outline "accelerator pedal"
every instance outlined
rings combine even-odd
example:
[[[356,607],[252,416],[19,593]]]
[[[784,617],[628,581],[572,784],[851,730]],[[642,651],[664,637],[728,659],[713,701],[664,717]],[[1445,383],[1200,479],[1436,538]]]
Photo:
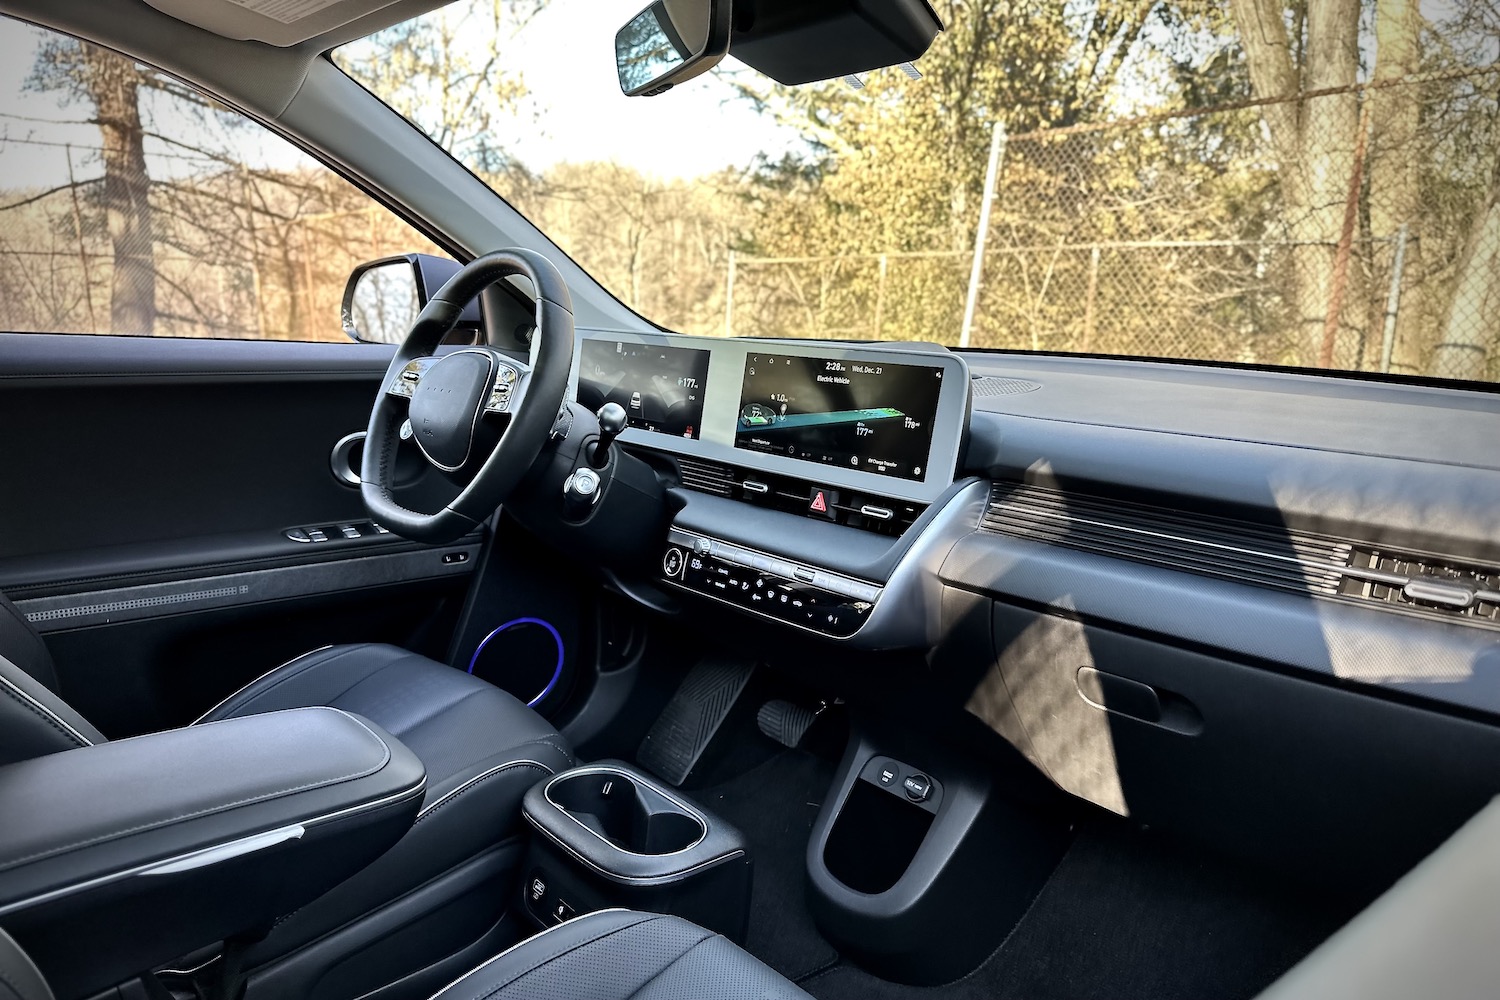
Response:
[[[779,699],[769,701],[761,707],[757,714],[757,724],[761,732],[770,739],[788,748],[794,749],[799,746],[803,738],[816,720],[818,712],[789,701]]]
[[[711,656],[698,663],[689,673],[643,740],[635,756],[638,763],[675,787],[685,781],[725,719],[749,680],[754,668],[754,663]]]

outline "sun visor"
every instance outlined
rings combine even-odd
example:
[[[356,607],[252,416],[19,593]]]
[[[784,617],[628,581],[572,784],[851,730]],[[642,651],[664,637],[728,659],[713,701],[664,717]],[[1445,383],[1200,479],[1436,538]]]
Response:
[[[226,38],[258,41],[286,48],[329,35],[330,45],[389,26],[443,5],[444,0],[315,0],[145,0],[149,5],[172,17]],[[360,21],[357,33],[347,33],[337,30]]]

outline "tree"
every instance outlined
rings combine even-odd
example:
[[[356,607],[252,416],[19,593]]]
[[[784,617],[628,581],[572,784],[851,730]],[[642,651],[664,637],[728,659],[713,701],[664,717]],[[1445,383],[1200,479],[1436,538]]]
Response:
[[[1361,301],[1347,286],[1362,285],[1362,266],[1348,262],[1350,186],[1359,184],[1355,171],[1361,121],[1358,93],[1360,0],[1311,0],[1288,11],[1280,0],[1231,0],[1230,7],[1255,93],[1262,98],[1291,98],[1309,91],[1334,91],[1326,96],[1268,104],[1262,113],[1275,150],[1280,186],[1282,222],[1287,236],[1294,244],[1290,296],[1304,365],[1321,359],[1328,336],[1333,335],[1345,367],[1357,366],[1367,317],[1361,309],[1340,309],[1340,302]],[[1346,257],[1341,269],[1340,250]]]
[[[512,36],[545,5],[545,0],[483,0],[470,4],[453,4],[399,24],[334,51],[340,66],[423,130],[439,145],[482,174],[495,175],[512,165],[505,147],[496,143],[494,126],[504,114],[514,109],[527,93],[523,81],[504,70],[501,60],[502,39]],[[488,50],[474,46],[473,40],[490,40]]]
[[[156,323],[156,276],[152,211],[150,203],[151,180],[147,168],[138,93],[149,73],[134,63],[98,46],[69,39],[56,39],[41,50],[32,78],[33,87],[61,86],[94,107],[93,120],[100,128],[104,169],[103,205],[115,262],[111,282],[111,332],[151,335]]]

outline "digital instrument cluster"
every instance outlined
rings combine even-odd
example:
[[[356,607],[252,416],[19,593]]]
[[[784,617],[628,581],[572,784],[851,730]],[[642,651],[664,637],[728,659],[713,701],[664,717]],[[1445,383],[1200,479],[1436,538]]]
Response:
[[[578,393],[579,402],[595,411],[608,402],[616,402],[626,410],[628,427],[692,440],[700,437],[710,354],[707,350],[637,343],[622,340],[585,339],[581,348]]]

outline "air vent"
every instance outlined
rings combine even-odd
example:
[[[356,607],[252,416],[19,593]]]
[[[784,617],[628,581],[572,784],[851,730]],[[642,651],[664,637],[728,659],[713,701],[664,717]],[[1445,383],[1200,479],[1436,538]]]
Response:
[[[1286,528],[1022,484],[995,483],[979,526],[983,530],[1241,583],[1366,604],[1434,619],[1500,627],[1500,571],[1451,559],[1376,548],[1363,543]]]
[[[1475,566],[1437,557],[1357,545],[1348,558],[1348,569],[1338,592],[1343,596],[1366,602],[1375,602],[1404,611],[1449,619],[1462,618],[1489,624],[1500,624],[1500,569]]]
[[[890,536],[902,535],[926,509],[926,505],[889,498],[875,494],[839,488],[800,478],[769,474],[755,469],[725,465],[681,457],[678,461],[682,484],[686,488],[810,518]]]
[[[1042,387],[1040,383],[1022,379],[977,375],[971,378],[971,390],[973,395],[977,397],[1000,396],[1021,394],[1036,391]]]
[[[730,467],[716,463],[680,457],[678,464],[683,486],[696,491],[726,497],[732,496],[734,473]]]
[[[1021,484],[994,483],[980,527],[984,530],[1236,582],[1330,597],[1336,595],[1351,548],[1350,543],[1304,532]]]

